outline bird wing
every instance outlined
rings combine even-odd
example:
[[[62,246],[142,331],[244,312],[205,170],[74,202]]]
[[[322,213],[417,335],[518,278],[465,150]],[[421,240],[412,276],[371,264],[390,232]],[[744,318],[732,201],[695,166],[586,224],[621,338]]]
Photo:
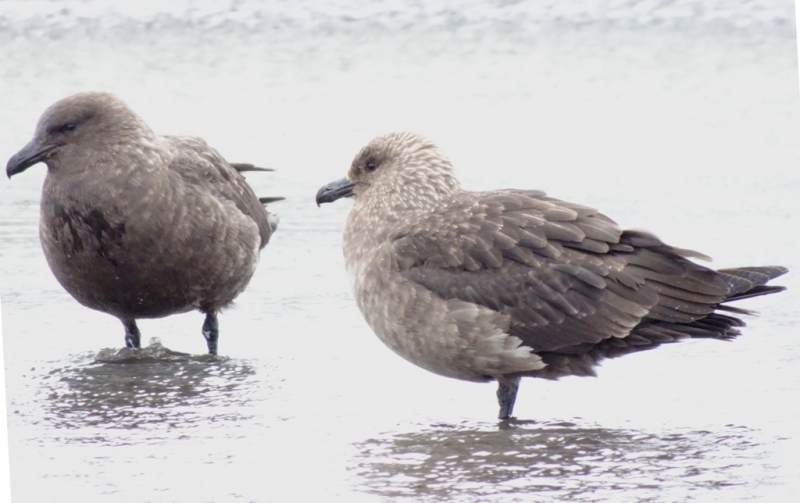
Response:
[[[705,317],[726,297],[729,289],[722,276],[687,259],[700,254],[667,246],[651,234],[639,231],[622,231],[612,220],[591,208],[553,199],[538,191],[507,190],[481,193],[464,192],[442,210],[398,230],[392,243],[392,257],[402,276],[432,291],[443,299],[458,299],[487,307],[510,316],[510,332],[536,351],[583,352],[606,338],[639,338],[633,330],[652,325],[657,332]]]
[[[185,182],[200,187],[220,200],[233,202],[240,211],[255,221],[258,227],[261,240],[260,248],[265,248],[275,227],[277,220],[271,218],[254,192],[243,176],[215,150],[200,138],[190,137],[166,136],[165,139],[174,146],[174,150],[177,154],[170,163],[170,169],[180,175]]]

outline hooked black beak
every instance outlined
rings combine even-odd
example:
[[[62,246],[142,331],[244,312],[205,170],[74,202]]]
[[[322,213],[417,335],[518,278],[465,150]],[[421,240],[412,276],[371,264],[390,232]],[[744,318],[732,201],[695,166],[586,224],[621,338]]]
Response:
[[[352,196],[354,188],[356,184],[346,178],[342,178],[326,185],[319,189],[316,196],[316,202],[318,206],[324,203],[328,203],[333,202],[343,197],[348,197]]]
[[[55,149],[59,145],[39,145],[34,139],[9,159],[6,169],[7,176],[10,178],[14,175],[22,172],[37,163],[43,161],[50,152]]]

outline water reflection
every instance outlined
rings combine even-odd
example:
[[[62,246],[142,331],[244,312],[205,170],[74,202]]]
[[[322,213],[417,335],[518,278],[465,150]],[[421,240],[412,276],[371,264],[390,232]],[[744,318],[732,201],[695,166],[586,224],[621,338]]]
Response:
[[[545,500],[601,501],[612,496],[617,501],[659,501],[666,489],[671,496],[682,495],[689,500],[695,490],[719,489],[745,483],[736,473],[737,469],[757,462],[760,453],[747,428],[728,426],[717,432],[703,431],[670,432],[659,434],[581,426],[569,423],[516,422],[511,424],[468,426],[437,425],[418,432],[387,435],[359,443],[355,469],[363,490],[387,498],[407,498],[414,501],[475,501],[490,497],[492,501],[519,501],[522,494]]]
[[[116,350],[108,349],[74,358],[71,365],[54,369],[45,377],[42,389],[45,395],[46,420],[54,427],[71,429],[92,428],[168,430],[174,428],[186,429],[197,423],[236,421],[250,418],[246,408],[256,386],[255,371],[246,361],[208,355],[192,355],[171,351],[156,340],[140,350],[120,349]]]

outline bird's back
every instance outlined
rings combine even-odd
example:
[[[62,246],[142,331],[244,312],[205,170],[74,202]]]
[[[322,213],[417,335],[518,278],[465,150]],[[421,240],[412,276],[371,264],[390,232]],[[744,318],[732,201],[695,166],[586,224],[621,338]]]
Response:
[[[194,187],[198,190],[220,201],[233,203],[240,212],[254,221],[258,227],[260,238],[260,248],[264,249],[277,225],[277,219],[268,213],[244,177],[214,149],[208,146],[204,140],[194,137],[165,136],[163,140],[169,144],[174,155],[169,167],[180,177],[181,182]]]

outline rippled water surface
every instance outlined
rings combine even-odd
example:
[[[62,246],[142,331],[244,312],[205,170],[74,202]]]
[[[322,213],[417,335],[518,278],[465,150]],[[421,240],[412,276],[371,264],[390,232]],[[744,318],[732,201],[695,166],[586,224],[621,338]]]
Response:
[[[0,184],[0,275],[13,501],[267,502],[272,501],[790,501],[800,489],[800,286],[794,271],[780,280],[789,291],[746,303],[762,315],[750,319],[744,336],[731,343],[691,341],[604,363],[597,379],[568,378],[558,382],[524,381],[513,422],[497,424],[494,387],[444,379],[415,368],[385,349],[364,323],[350,295],[339,244],[349,201],[317,208],[312,198],[320,186],[343,175],[357,150],[378,133],[412,129],[433,138],[450,155],[466,188],[526,187],[599,208],[626,226],[652,229],[668,242],[714,256],[714,267],[781,263],[796,271],[800,232],[797,52],[793,5],[790,1],[412,2],[333,3],[286,1],[73,2],[0,0],[0,160],[4,161],[29,140],[43,108],[69,93],[92,89],[115,91],[159,133],[201,135],[230,160],[276,167],[275,173],[252,173],[248,178],[259,194],[287,196],[272,206],[282,221],[247,291],[220,318],[220,357],[206,356],[198,312],[139,323],[146,349],[125,350],[120,322],[80,306],[54,281],[39,247],[37,225],[43,164]]]

